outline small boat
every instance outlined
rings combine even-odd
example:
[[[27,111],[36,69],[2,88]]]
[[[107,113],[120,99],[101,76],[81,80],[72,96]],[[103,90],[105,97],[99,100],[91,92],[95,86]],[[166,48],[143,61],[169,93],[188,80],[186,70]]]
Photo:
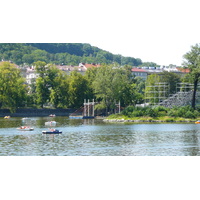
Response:
[[[5,116],[4,119],[9,119],[11,117],[9,116]]]
[[[42,131],[43,134],[59,134],[63,132],[56,129],[49,129],[51,130]]]
[[[17,129],[17,130],[24,131],[33,131],[34,129],[34,128],[27,126],[22,126],[18,128]]]
[[[46,124],[44,125],[49,126],[55,126],[56,125],[56,121],[49,121],[44,123]]]
[[[194,123],[196,124],[200,124],[200,120],[199,120]]]
[[[49,117],[55,117],[57,115],[53,114],[50,114]]]

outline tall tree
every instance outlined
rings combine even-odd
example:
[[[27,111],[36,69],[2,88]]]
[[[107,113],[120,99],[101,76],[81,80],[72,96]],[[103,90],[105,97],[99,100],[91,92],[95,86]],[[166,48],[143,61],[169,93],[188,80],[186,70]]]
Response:
[[[69,106],[69,80],[68,76],[65,72],[61,71],[60,70],[57,74],[57,75],[54,80],[54,86],[51,88],[50,93],[50,101],[55,108],[61,107],[59,108],[65,108]]]
[[[26,87],[25,80],[20,74],[20,70],[18,69],[12,64],[8,62],[3,62],[1,63],[0,64],[0,103],[1,107],[8,108],[12,111],[10,112],[15,112],[16,108],[20,106],[24,106],[26,99]]]
[[[58,74],[59,70],[55,66],[50,64],[48,65],[45,64],[47,63],[40,61],[38,61],[34,63],[36,67],[36,71],[39,75],[39,76],[36,80],[36,92],[37,102],[43,109],[44,104],[50,102],[50,97],[51,89],[55,89],[53,88],[57,85],[56,82],[56,78]]]
[[[169,86],[169,94],[173,94],[177,92],[176,91],[177,83],[180,83],[181,81],[181,77],[175,73],[171,72],[164,71],[164,73],[163,71],[160,75],[161,77],[161,81],[167,83]]]
[[[79,108],[82,104],[83,106],[84,99],[88,98],[87,97],[87,85],[88,87],[87,81],[84,76],[77,72],[77,71],[73,71],[70,73],[69,80],[69,106],[75,108]]]
[[[134,103],[136,98],[135,92],[136,92],[134,83],[133,83],[128,71],[126,68],[117,67],[112,65],[105,65],[98,68],[98,69],[94,80],[92,84],[93,90],[97,100],[101,102],[98,106],[98,108],[106,108],[109,110],[108,111],[114,108],[115,106],[115,102],[117,102],[120,100],[123,106],[129,105]]]
[[[194,87],[193,91],[192,104],[191,106],[195,109],[196,99],[196,95],[197,87],[199,82],[200,76],[200,44],[195,44],[197,45],[192,46],[190,51],[184,55],[184,58],[185,60],[183,64],[190,69],[190,75],[193,81]]]

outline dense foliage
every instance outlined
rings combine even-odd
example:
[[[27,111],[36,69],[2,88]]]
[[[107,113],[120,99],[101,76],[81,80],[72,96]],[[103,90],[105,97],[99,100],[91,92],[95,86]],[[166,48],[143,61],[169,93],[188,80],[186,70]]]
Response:
[[[12,112],[14,112],[17,107],[20,106],[25,106],[26,94],[27,88],[25,83],[25,79],[20,75],[20,70],[15,67],[14,65],[9,63],[10,62],[6,62],[4,63],[0,63],[0,107],[9,107]]]
[[[29,85],[25,84],[25,79],[21,77],[19,68],[8,62],[1,62],[0,69],[0,85],[1,89],[0,94],[0,108],[8,108],[14,111],[18,107],[36,107],[41,108],[45,107],[64,108],[78,108],[82,106],[85,99],[94,99],[99,102],[97,108],[104,109],[110,111],[116,107],[116,102],[121,102],[121,106],[125,107],[129,105],[134,105],[138,102],[142,101],[143,95],[140,91],[144,86],[144,80],[133,78],[128,67],[117,67],[113,65],[107,65],[97,68],[91,68],[83,75],[76,71],[72,71],[69,75],[63,71],[58,69],[55,65],[47,63],[43,61],[38,61],[34,63],[38,77]]]
[[[130,118],[139,117],[150,117],[154,118],[158,117],[167,116],[175,118],[177,117],[184,118],[190,118],[194,119],[195,118],[200,117],[200,112],[197,110],[195,110],[190,106],[176,107],[172,108],[172,109],[161,106],[153,107],[141,107],[129,106],[122,111],[122,115],[124,115]]]
[[[89,44],[83,43],[0,43],[0,60],[9,60],[19,65],[27,64],[30,65],[38,61],[42,61],[48,63],[60,64],[67,65],[77,65],[82,62],[85,63],[104,63],[106,64],[117,63],[121,65],[126,65],[126,64],[130,65],[135,66],[141,65],[142,63],[141,59],[137,58],[129,57],[124,57],[120,55],[115,55],[107,51],[94,47]]]

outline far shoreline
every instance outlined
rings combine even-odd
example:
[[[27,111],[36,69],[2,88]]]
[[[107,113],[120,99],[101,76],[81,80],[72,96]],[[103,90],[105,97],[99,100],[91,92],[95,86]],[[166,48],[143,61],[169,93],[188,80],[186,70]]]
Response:
[[[169,118],[164,120],[158,119],[122,119],[124,118],[120,119],[111,119],[107,118],[102,120],[105,122],[108,122],[113,123],[117,122],[118,123],[129,123],[127,122],[136,123],[194,123],[200,119],[185,119]]]
[[[67,116],[67,117],[75,111],[77,109],[49,109],[45,108],[41,109],[31,108],[18,108],[15,113],[12,113],[8,110],[10,109],[0,109],[0,117],[10,116],[11,117],[44,117],[48,116],[52,114],[56,116]]]

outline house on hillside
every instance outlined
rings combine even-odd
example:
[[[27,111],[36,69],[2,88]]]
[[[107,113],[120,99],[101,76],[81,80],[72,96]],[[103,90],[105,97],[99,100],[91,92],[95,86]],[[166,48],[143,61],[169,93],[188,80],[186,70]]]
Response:
[[[71,71],[77,71],[81,73],[82,75],[86,70],[83,68],[78,66],[68,65],[56,65],[57,68],[67,73],[68,74],[70,74]]]
[[[33,83],[32,82],[32,80],[34,80],[40,76],[37,74],[34,66],[29,66],[31,67],[27,67],[26,70],[26,82],[29,84]]]
[[[92,64],[84,63],[80,63],[79,66],[85,68],[87,70],[89,68],[96,67],[94,68],[99,67],[100,67],[100,64],[90,63]]]
[[[76,71],[82,73],[80,74],[84,74],[87,69],[93,67],[100,67],[100,65],[98,64],[91,64],[85,63],[81,63],[77,66],[69,65],[71,66],[65,65],[56,65],[57,68],[61,70],[67,72],[65,73],[70,74],[71,71]]]
[[[147,79],[148,73],[145,69],[136,68],[132,68],[131,71],[131,72],[134,78],[135,77],[140,77],[144,79],[145,81]]]
[[[100,67],[100,65],[98,64],[93,64],[81,63],[77,66],[69,65],[56,65],[57,68],[67,73],[68,74],[69,74],[73,71],[76,71],[82,74],[83,75],[88,68],[95,67]],[[29,84],[31,84],[32,80],[33,80],[39,77],[39,75],[37,74],[34,66],[26,66],[25,69],[26,67],[25,74],[24,72],[23,76],[26,77],[26,82]]]
[[[177,70],[180,75],[183,76],[186,74],[190,73],[190,72],[189,68],[185,68],[177,67]]]
[[[178,75],[183,76],[188,73],[190,72],[188,68],[185,69],[180,67],[171,67],[167,66],[169,67],[161,66],[163,67],[148,67],[136,68],[132,68],[131,71],[133,76],[140,77],[144,79],[145,81],[149,75],[154,74],[158,74],[158,75],[163,72],[166,71],[178,74]]]

